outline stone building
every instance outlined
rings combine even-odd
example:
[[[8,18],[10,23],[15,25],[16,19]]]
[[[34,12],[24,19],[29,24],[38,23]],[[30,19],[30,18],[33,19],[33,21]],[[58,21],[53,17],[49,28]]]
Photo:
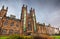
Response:
[[[46,34],[47,33],[45,23],[41,24],[37,23],[38,34]]]
[[[48,35],[52,35],[59,34],[59,28],[52,27],[50,24],[46,26],[46,30]]]
[[[27,12],[27,6],[22,5],[24,6],[22,6],[21,14],[21,18],[19,19],[14,18],[17,16],[12,15],[9,17],[6,16],[8,10],[8,6],[5,10],[3,5],[2,8],[0,11],[0,34],[4,35],[15,34],[20,34],[21,35],[22,34],[27,35],[32,34],[36,32],[37,32],[36,17],[35,14],[35,9],[30,8],[32,9],[30,9],[30,13]]]
[[[47,32],[48,31],[50,30],[50,27],[46,27],[45,23],[41,24],[36,22],[36,20],[35,9],[31,8],[30,11],[30,13],[26,12],[29,10],[27,10],[27,6],[22,5],[24,6],[22,6],[21,14],[21,18],[20,19],[16,19],[16,16],[12,15],[9,16],[11,17],[7,17],[6,15],[8,10],[8,6],[5,10],[3,5],[2,8],[0,11],[0,35],[12,35],[16,34],[21,35],[28,35],[41,34],[47,34]],[[49,34],[51,33],[49,31],[48,33]]]

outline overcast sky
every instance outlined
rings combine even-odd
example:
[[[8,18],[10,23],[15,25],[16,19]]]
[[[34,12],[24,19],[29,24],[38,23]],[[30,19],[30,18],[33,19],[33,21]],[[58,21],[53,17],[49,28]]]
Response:
[[[27,5],[28,7],[28,13],[31,7],[35,9],[36,18],[37,22],[43,23],[50,24],[55,27],[60,27],[60,0],[0,0],[0,10],[1,8],[4,4],[5,8],[8,6],[8,10],[7,15],[8,17],[11,13],[12,14],[17,16],[15,17],[20,19],[21,12],[21,8],[23,4]]]

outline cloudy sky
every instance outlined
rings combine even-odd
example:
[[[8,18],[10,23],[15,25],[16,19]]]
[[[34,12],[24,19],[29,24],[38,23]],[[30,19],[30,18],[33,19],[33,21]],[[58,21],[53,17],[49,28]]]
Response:
[[[5,6],[5,9],[8,5],[8,9],[7,16],[10,16],[10,14],[16,15],[17,16],[15,17],[20,19],[21,12],[21,8],[23,4],[27,5],[28,7],[28,13],[31,7],[35,9],[36,18],[37,22],[43,23],[50,24],[55,27],[60,27],[60,0],[0,0],[0,10],[3,5]]]

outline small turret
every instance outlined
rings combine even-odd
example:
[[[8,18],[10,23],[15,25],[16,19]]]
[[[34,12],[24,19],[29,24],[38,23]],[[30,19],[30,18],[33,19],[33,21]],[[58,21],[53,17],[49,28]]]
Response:
[[[35,9],[33,9],[33,12],[35,12]]]
[[[35,13],[35,9],[32,9],[32,6],[30,10],[30,15],[35,18],[36,18]]]
[[[23,4],[22,8],[26,8],[27,10],[27,5],[25,5]]]
[[[45,26],[45,23],[42,24]]]
[[[2,9],[4,9],[4,5],[3,4]]]
[[[5,9],[8,10],[8,7]]]
[[[21,7],[24,7],[24,3],[23,6]]]
[[[35,9],[33,9],[33,13],[35,16]]]
[[[30,13],[33,11],[31,6]]]
[[[26,8],[27,10],[27,6],[26,4]]]
[[[48,27],[51,27],[50,23],[49,25],[48,23]]]
[[[7,11],[8,9],[8,8],[7,6],[5,10],[4,7],[4,6],[3,4],[1,11],[4,11],[2,10]]]

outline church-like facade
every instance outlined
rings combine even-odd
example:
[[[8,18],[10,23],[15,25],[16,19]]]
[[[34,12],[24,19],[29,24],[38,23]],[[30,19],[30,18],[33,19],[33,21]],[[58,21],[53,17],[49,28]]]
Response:
[[[20,19],[16,19],[16,16],[12,15],[9,17],[6,16],[8,10],[8,6],[5,10],[3,5],[2,8],[0,11],[0,35],[12,35],[16,34],[21,35],[30,35],[39,34],[37,35],[42,34],[50,34],[48,29],[50,28],[53,29],[49,31],[53,31],[51,34],[55,32],[53,30],[56,28],[49,26],[51,25],[46,26],[45,23],[41,24],[36,22],[36,20],[35,9],[31,8],[29,14],[27,11],[27,6],[24,6],[23,4],[21,11],[21,18]],[[60,30],[58,29],[57,29],[58,31]]]

